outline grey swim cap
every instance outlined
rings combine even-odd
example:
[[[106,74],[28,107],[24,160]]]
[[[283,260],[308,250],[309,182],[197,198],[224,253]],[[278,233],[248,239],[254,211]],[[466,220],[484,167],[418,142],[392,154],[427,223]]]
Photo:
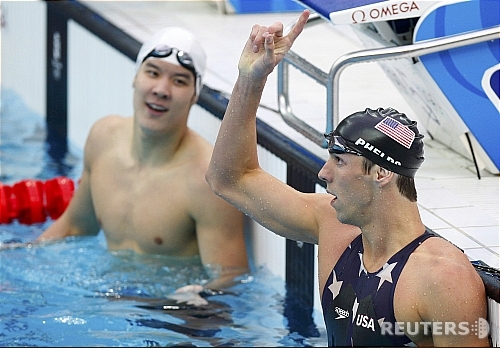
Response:
[[[326,136],[330,140],[336,136],[341,138],[345,143],[344,145],[354,150],[378,165],[393,172],[413,178],[424,159],[424,150],[423,135],[419,133],[416,121],[412,121],[404,114],[392,108],[373,110],[368,108],[363,112],[357,112],[348,116],[340,122],[335,131]]]
[[[199,95],[202,85],[203,78],[206,67],[206,56],[203,48],[200,43],[192,33],[184,28],[176,27],[166,27],[157,32],[144,42],[137,56],[135,67],[135,72],[138,72],[144,60],[153,53],[154,49],[161,51],[165,49],[166,47],[172,49],[171,54],[161,57],[155,57],[171,63],[186,67],[186,65],[181,63],[182,57],[188,57],[194,67],[194,71],[196,79],[196,94]]]

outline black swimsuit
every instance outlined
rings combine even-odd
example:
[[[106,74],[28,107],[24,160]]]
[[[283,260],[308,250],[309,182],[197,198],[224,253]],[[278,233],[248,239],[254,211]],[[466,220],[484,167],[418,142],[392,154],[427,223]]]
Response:
[[[361,234],[355,238],[344,252],[334,267],[326,283],[322,296],[322,305],[327,331],[329,346],[414,346],[413,342],[397,328],[395,328],[396,322],[393,303],[394,293],[398,279],[411,253],[426,239],[436,235],[429,231],[424,233],[395,254],[386,263],[379,271],[370,273],[365,270],[362,261],[363,247]]]

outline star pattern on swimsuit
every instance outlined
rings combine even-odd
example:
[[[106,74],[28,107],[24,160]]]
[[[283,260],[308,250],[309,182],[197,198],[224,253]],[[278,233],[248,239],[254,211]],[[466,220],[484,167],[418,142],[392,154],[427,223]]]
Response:
[[[359,277],[363,271],[366,275],[368,273],[365,268],[364,266],[363,259],[363,255],[362,253],[358,253],[358,255],[360,259],[360,268],[358,274]]]
[[[379,285],[378,283],[377,291],[383,285],[384,281],[391,283],[393,282],[392,277],[392,271],[397,264],[397,262],[390,264],[386,263],[383,267],[381,271],[376,274],[376,276],[380,278]]]
[[[385,320],[385,317],[383,317],[377,320],[379,325],[379,327],[383,327],[383,324]]]
[[[352,310],[353,315],[352,316],[352,322],[354,322],[357,312],[359,305],[359,301],[358,303],[357,297],[355,297]]]
[[[343,281],[339,281],[337,280],[335,271],[333,271],[333,279],[332,284],[329,285],[328,289],[332,292],[333,296],[333,299],[337,298],[336,297],[340,292],[341,286],[342,288]]]

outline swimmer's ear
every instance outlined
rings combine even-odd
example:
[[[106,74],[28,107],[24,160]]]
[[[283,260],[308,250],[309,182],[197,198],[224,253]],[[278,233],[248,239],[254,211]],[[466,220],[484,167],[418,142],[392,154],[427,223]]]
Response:
[[[380,187],[382,187],[389,183],[394,177],[394,172],[391,171],[386,169],[379,166],[377,166],[377,169],[375,174],[376,176],[376,180]]]
[[[133,81],[132,82],[132,88],[135,88],[136,81],[137,77],[137,73],[134,77]]]
[[[193,96],[191,103],[191,106],[196,104],[199,98],[200,97],[196,95],[196,92]]]

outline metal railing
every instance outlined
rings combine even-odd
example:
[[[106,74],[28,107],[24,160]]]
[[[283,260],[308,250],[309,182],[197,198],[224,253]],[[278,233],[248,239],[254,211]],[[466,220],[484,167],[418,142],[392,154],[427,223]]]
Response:
[[[415,57],[492,40],[500,39],[500,25],[490,28],[424,41],[410,45],[361,50],[352,52],[339,57],[333,64],[327,74],[294,52],[290,50],[278,67],[278,101],[279,113],[285,122],[300,133],[321,147],[326,148],[327,144],[323,133],[328,133],[339,123],[339,87],[340,75],[345,68],[353,64],[365,62],[370,62],[382,60]],[[327,102],[326,115],[327,122],[325,132],[321,133],[299,118],[293,113],[289,98],[289,65],[292,65],[322,85],[326,86],[326,98]],[[306,25],[315,24],[320,17],[316,14],[312,14]],[[287,33],[297,21],[293,21],[284,29]]]

